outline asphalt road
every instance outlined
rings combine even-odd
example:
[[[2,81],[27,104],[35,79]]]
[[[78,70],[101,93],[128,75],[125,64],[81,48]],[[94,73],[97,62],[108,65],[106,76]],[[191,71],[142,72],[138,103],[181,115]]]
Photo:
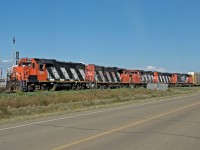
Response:
[[[92,111],[75,113],[61,116],[31,121],[23,122],[15,124],[1,125],[0,128],[0,150],[63,150],[67,149],[74,150],[200,150],[200,94],[198,95],[177,97],[175,98],[162,99],[158,101],[148,101],[137,104],[132,104]]]

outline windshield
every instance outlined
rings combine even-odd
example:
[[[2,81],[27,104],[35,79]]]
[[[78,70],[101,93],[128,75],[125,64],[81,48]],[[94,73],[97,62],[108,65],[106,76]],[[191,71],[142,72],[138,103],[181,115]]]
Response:
[[[19,65],[21,66],[27,66],[31,67],[31,63],[27,62],[24,62]]]

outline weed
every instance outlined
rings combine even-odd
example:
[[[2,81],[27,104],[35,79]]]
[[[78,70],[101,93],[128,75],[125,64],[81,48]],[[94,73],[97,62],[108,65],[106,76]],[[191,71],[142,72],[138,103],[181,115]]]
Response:
[[[8,116],[9,115],[8,106],[4,105],[1,105],[0,108],[0,118],[4,118]]]

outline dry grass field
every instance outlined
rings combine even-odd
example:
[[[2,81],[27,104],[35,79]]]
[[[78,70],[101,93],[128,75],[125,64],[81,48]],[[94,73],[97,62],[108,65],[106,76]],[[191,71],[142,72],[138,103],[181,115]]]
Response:
[[[137,102],[141,100],[160,97],[171,96],[192,93],[200,91],[199,87],[183,87],[181,88],[171,88],[166,91],[159,91],[149,90],[141,88],[135,89],[130,89],[124,88],[120,89],[94,90],[70,91],[59,91],[55,92],[47,91],[41,91],[29,93],[19,92],[9,94],[2,92],[0,94],[0,124],[10,121],[17,121],[26,119],[35,118],[52,115],[70,112],[78,111],[103,107],[109,106],[115,104],[119,104],[129,102]]]

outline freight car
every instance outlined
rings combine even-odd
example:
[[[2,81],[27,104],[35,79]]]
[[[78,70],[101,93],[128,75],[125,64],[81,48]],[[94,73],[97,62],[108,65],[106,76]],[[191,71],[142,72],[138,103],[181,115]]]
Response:
[[[188,74],[192,76],[193,84],[195,86],[200,86],[200,73],[198,72],[188,72]]]
[[[12,71],[9,75],[7,82],[6,89],[9,91],[19,90],[24,91],[47,90],[71,89],[75,90],[84,89],[90,89],[94,88],[99,89],[114,88],[127,87],[131,88],[142,87],[146,87],[148,83],[160,83],[169,84],[169,86],[192,86],[193,84],[200,85],[200,74],[194,73],[193,75],[189,74],[169,73],[154,72],[150,71],[138,70],[129,70],[121,68],[100,66],[92,64],[86,65],[82,63],[67,62],[63,62],[52,59],[26,58],[23,58],[19,60],[18,65],[12,67]]]

